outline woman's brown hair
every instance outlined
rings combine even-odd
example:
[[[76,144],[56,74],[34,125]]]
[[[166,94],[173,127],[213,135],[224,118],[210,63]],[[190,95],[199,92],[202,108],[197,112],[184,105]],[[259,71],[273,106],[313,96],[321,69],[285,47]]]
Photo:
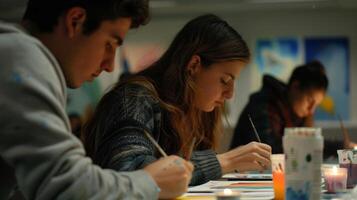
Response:
[[[222,108],[216,108],[211,112],[204,112],[197,109],[193,105],[195,90],[195,84],[187,70],[187,66],[192,56],[197,55],[200,57],[202,66],[208,68],[215,63],[237,60],[245,62],[248,62],[250,55],[249,50],[245,42],[236,30],[235,30],[225,21],[214,15],[209,14],[198,17],[188,22],[176,36],[167,50],[160,59],[145,70],[119,83],[116,87],[129,83],[138,84],[148,89],[153,97],[159,100],[161,107],[169,113],[169,123],[178,136],[178,153],[184,156],[188,154],[191,142],[195,136],[196,142],[195,146],[200,149],[216,148],[217,144],[217,138],[222,131],[221,122]]]

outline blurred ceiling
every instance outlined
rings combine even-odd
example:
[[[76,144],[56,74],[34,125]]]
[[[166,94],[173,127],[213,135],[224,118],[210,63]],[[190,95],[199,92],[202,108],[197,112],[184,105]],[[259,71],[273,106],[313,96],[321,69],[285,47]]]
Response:
[[[187,15],[208,12],[233,14],[239,12],[263,11],[298,10],[340,10],[357,10],[357,0],[150,0],[150,6],[154,15],[164,16],[177,15]],[[20,20],[25,8],[27,0],[0,0],[0,19],[12,21],[18,21]]]
[[[357,10],[357,0],[151,0],[150,3],[154,14],[163,15],[168,15],[187,14],[201,12],[229,13],[231,14],[236,12],[265,11],[277,11],[286,10],[284,11],[295,10],[301,11],[308,10]]]

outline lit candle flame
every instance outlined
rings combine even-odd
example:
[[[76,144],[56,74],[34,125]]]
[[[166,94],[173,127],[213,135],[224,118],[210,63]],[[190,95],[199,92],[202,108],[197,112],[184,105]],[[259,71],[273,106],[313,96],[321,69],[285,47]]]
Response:
[[[335,166],[333,166],[332,171],[333,174],[337,174],[337,167]]]
[[[223,193],[225,194],[223,195],[232,195],[232,190],[230,189],[224,189]]]

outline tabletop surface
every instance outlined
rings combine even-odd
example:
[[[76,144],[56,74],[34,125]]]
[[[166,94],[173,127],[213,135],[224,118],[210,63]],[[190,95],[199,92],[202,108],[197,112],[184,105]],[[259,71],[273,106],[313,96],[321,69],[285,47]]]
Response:
[[[197,186],[190,187],[187,193],[176,199],[179,200],[216,200],[215,194],[217,191],[221,191],[226,188],[232,189],[232,191],[237,191],[241,192],[240,200],[267,200],[274,199],[273,184],[272,180],[268,178],[271,178],[271,174],[265,173],[261,175],[260,179],[259,174],[255,174],[247,176],[246,174],[231,174],[223,176],[222,179],[215,181],[211,181],[207,183]],[[333,194],[328,194],[323,188],[322,190],[321,199],[324,200],[334,199],[335,200],[342,199],[341,197],[345,195],[352,194],[357,195],[357,189],[356,187],[353,194],[351,189],[350,189],[343,193]],[[235,175],[239,179],[230,179],[235,177]],[[243,178],[246,177],[246,179]]]

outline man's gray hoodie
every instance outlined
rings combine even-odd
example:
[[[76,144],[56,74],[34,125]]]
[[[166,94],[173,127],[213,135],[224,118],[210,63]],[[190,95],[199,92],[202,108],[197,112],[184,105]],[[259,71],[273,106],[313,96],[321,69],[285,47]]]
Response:
[[[91,160],[85,156],[84,148],[79,140],[70,133],[70,125],[65,111],[66,101],[66,86],[64,76],[57,60],[51,53],[40,41],[33,37],[17,26],[0,21],[0,155],[7,166],[1,168],[10,170],[4,173],[14,173],[19,189],[27,199],[154,199],[158,199],[158,188],[152,178],[144,171],[139,171],[127,173],[119,173],[109,170],[104,170],[93,164]],[[9,189],[0,193],[0,200],[10,193]],[[6,181],[0,177],[3,185]],[[4,188],[12,188],[11,184]],[[7,181],[11,183],[16,181]]]

